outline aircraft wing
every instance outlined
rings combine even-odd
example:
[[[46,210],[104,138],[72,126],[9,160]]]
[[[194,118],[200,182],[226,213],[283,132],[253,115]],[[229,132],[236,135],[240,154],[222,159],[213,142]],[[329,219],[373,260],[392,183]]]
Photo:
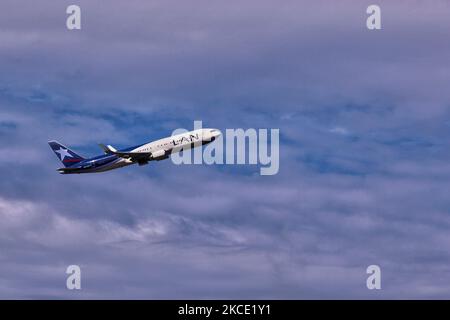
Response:
[[[103,149],[106,154],[113,154],[126,159],[130,159],[134,161],[140,161],[138,160],[148,159],[152,154],[149,152],[124,152],[118,151],[113,147],[110,145],[99,144],[99,146]]]

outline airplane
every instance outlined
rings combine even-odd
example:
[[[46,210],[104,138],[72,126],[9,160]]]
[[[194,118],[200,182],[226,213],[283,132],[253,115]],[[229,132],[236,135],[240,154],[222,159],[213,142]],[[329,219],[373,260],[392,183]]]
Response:
[[[204,128],[164,138],[144,144],[139,145],[120,150],[116,149],[110,145],[98,144],[103,150],[105,154],[90,158],[84,158],[77,153],[56,141],[53,140],[48,142],[51,148],[57,156],[59,160],[63,163],[64,167],[56,170],[62,174],[75,174],[103,172],[137,163],[140,166],[148,164],[149,161],[159,161],[169,158],[170,154],[178,152],[210,143],[220,136],[221,132],[217,129]]]

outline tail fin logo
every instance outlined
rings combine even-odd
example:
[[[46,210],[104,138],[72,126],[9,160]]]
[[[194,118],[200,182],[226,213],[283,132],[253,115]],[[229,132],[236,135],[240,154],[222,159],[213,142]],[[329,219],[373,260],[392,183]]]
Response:
[[[68,150],[61,147],[60,148],[59,150],[55,150],[56,153],[58,153],[61,161],[64,161],[66,157],[73,158],[73,157],[69,152]]]
[[[72,150],[63,145],[56,141],[49,141],[49,144],[51,148],[59,159],[64,165],[66,167],[71,166],[84,160],[84,158],[79,155]]]

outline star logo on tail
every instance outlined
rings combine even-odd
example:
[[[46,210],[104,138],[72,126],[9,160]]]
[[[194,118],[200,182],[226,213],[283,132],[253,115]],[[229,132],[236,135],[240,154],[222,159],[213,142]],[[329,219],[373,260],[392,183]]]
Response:
[[[72,156],[67,149],[61,148],[61,146],[59,150],[55,150],[56,153],[58,153],[61,159],[61,161],[65,161],[63,160],[67,157],[72,158]]]

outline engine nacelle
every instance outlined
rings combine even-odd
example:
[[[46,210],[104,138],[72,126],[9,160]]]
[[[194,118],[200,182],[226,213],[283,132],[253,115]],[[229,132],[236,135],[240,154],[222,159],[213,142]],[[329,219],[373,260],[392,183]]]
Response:
[[[165,159],[167,159],[169,157],[169,153],[168,155],[165,150],[159,150],[155,152],[152,152],[152,159],[159,161]]]

